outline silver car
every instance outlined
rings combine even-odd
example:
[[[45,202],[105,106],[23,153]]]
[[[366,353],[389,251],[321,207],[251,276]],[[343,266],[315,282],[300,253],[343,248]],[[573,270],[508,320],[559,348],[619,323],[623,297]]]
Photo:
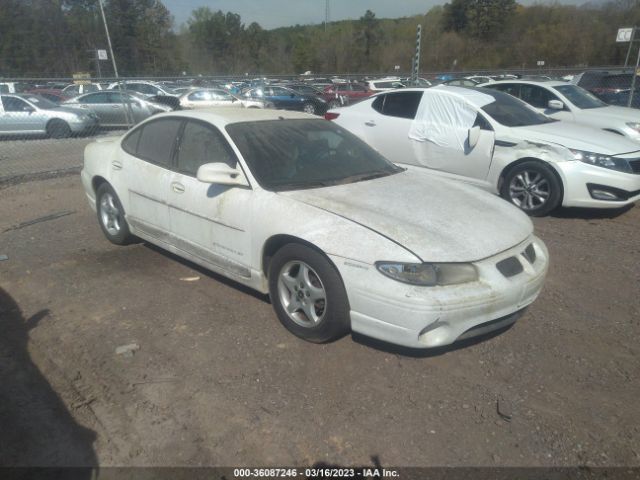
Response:
[[[58,105],[40,96],[32,94],[1,94],[0,99],[0,135],[4,136],[23,135],[40,135],[45,134],[53,138],[63,138],[71,135],[96,130],[99,125],[99,118],[93,113]]]
[[[237,97],[225,90],[219,89],[204,88],[200,89],[191,90],[183,94],[180,98],[180,106],[184,109],[216,107],[253,108],[273,108],[273,104],[260,99],[247,98],[243,99]]]
[[[141,95],[131,92],[121,93],[116,91],[106,90],[107,91],[94,92],[83,95],[67,100],[62,104],[81,108],[91,112],[98,116],[101,125],[106,127],[125,126],[138,123],[154,114],[162,112],[167,112],[173,110],[170,106],[153,102]]]

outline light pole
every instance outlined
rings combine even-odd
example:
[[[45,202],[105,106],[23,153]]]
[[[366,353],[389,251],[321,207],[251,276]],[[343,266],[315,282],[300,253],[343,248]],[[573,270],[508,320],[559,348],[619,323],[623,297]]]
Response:
[[[102,2],[102,0],[97,0],[100,10],[104,26],[111,58],[118,89],[121,95],[122,103],[124,111],[127,124],[129,126],[130,122],[129,115],[129,111],[122,92],[122,88],[120,83],[118,74],[116,61],[113,50],[110,35]]]

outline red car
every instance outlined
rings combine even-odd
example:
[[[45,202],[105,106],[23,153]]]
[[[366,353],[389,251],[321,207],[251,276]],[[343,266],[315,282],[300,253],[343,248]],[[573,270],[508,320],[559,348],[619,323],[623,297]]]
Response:
[[[351,102],[363,99],[371,96],[374,92],[367,89],[364,85],[357,83],[339,83],[328,86],[324,89],[325,93],[336,94],[336,93],[340,96],[347,97]]]
[[[57,104],[59,104],[64,101],[72,97],[65,94],[60,90],[56,89],[32,89],[25,92],[25,93],[29,93],[36,94],[45,98]]]

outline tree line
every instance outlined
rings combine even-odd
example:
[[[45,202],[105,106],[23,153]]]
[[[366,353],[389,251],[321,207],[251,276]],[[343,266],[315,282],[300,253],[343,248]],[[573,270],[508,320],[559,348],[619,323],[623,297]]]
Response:
[[[398,65],[403,72],[411,70],[417,24],[422,24],[422,55],[420,61],[422,71],[444,71],[510,68],[535,68],[537,60],[544,60],[547,67],[570,67],[623,64],[628,45],[615,42],[616,29],[640,24],[640,2],[636,0],[615,0],[604,3],[567,6],[557,4],[524,6],[512,0],[453,0],[442,6],[433,7],[423,15],[391,19],[380,19],[368,10],[359,19],[312,25],[302,25],[266,30],[255,22],[246,25],[238,14],[212,10],[206,7],[195,9],[185,24],[176,27],[170,13],[161,0],[103,0],[120,76],[135,76],[221,75],[298,74],[307,71],[318,73],[390,73]],[[97,73],[96,50],[108,48],[97,0],[0,0],[0,77],[67,77],[76,72]],[[103,76],[114,75],[110,62],[100,62]]]

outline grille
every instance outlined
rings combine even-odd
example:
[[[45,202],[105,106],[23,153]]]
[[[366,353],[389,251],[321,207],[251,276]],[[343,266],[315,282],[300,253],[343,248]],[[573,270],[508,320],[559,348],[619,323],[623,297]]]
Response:
[[[530,264],[534,264],[536,260],[536,254],[535,249],[533,245],[533,243],[530,243],[523,252],[523,256],[528,260]]]
[[[523,271],[522,265],[516,257],[510,257],[501,261],[496,264],[496,268],[507,278],[517,275]]]

